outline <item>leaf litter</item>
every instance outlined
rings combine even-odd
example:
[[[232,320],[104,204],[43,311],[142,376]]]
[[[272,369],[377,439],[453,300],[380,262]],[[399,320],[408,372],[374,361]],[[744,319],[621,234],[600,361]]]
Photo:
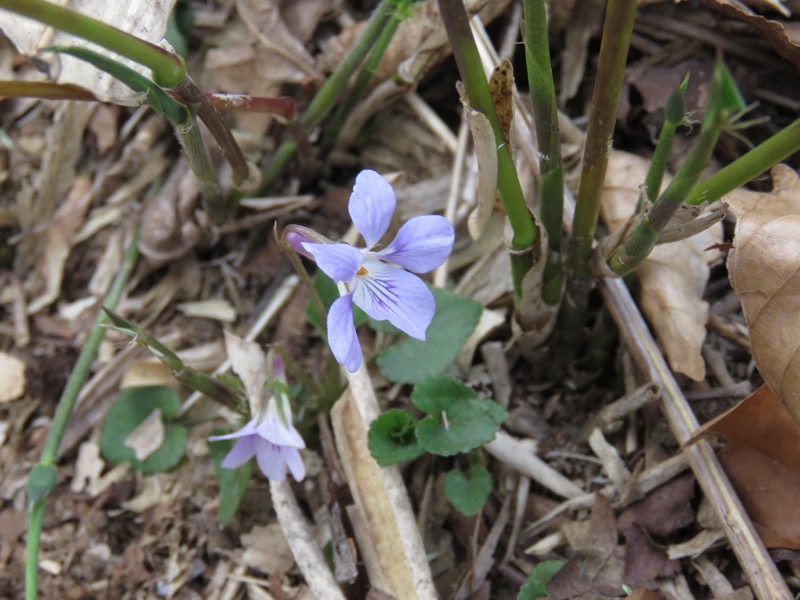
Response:
[[[0,148],[5,165],[0,226],[26,248],[11,269],[31,315],[5,310],[0,333],[16,387],[0,407],[0,591],[12,598],[20,595],[26,467],[37,460],[52,410],[90,323],[78,300],[101,297],[107,285],[92,279],[95,271],[119,268],[112,236],[144,201],[150,237],[143,246],[146,258],[121,307],[179,353],[198,351],[197,367],[211,371],[221,363],[222,320],[241,333],[269,299],[270,285],[288,276],[286,267],[271,260],[271,227],[247,225],[213,237],[196,209],[197,194],[165,128],[135,111],[100,105],[91,113],[46,102],[3,101],[0,114],[15,151]],[[513,415],[528,415],[529,425],[513,425],[486,449],[496,491],[478,517],[460,517],[441,498],[441,466],[424,457],[409,467],[403,477],[435,553],[437,590],[512,597],[538,560],[557,559],[567,562],[549,590],[553,598],[620,596],[623,583],[640,588],[629,597],[704,597],[746,590],[743,575],[712,519],[704,521],[700,495],[675,443],[653,415],[653,402],[621,412],[603,426],[603,440],[622,465],[621,477],[610,469],[614,461],[580,440],[579,430],[602,406],[625,395],[613,382],[601,381],[587,391],[535,384],[502,325],[484,345],[457,373],[475,388],[507,397]],[[114,597],[142,593],[172,597],[274,596],[309,595],[273,515],[267,483],[254,477],[230,526],[219,528],[216,484],[204,440],[212,429],[206,422],[192,428],[186,457],[174,472],[145,476],[104,463],[96,450],[101,423],[120,384],[143,359],[134,347],[117,352],[108,346],[84,392],[62,451],[60,487],[49,503],[40,574],[43,597]],[[283,3],[248,0],[203,5],[196,65],[205,88],[270,96],[290,92],[303,102],[336,60],[333,31],[341,48],[349,47],[365,14],[355,3],[318,1]],[[665,246],[654,273],[641,272],[641,301],[675,371],[688,375],[687,391],[712,392],[726,382],[706,365],[710,350],[723,355],[730,380],[759,382],[742,347],[705,328],[723,282],[718,250],[706,251],[723,240],[718,227],[705,238]],[[285,222],[294,209],[322,230],[344,230],[341,214],[323,207],[337,191],[345,199],[350,172],[358,165],[406,173],[397,193],[442,209],[453,161],[450,145],[407,103],[395,100],[374,107],[376,128],[333,160],[337,168],[323,175],[329,191],[300,209],[288,204],[270,218]],[[768,547],[796,548],[792,499],[797,497],[795,453],[774,446],[797,431],[791,419],[752,428],[755,418],[784,414],[773,404],[749,409],[750,398],[710,429],[728,439],[719,455]],[[797,183],[778,170],[773,191],[747,210],[728,199],[739,221],[728,268],[742,302],[756,364],[779,398],[763,387],[754,397],[792,404],[792,387],[783,381],[790,365],[775,338],[793,332],[789,323],[767,324],[768,310],[792,314],[779,290],[768,292],[767,303],[753,308],[743,290],[772,290],[762,262],[775,251],[744,243],[743,231],[769,229],[772,205],[780,223],[794,208],[783,199]],[[421,67],[419,94],[450,127],[459,117],[453,77],[428,4],[424,4],[413,30],[401,36],[383,68],[388,79],[428,51],[437,58]],[[686,66],[660,52],[683,42],[697,60],[709,61],[710,52],[667,27],[656,36],[644,20],[639,32],[640,63],[628,69],[632,84],[641,89],[645,107],[632,98],[620,141],[627,148],[643,148],[647,135],[636,119],[659,108],[647,56],[677,72]],[[585,97],[598,16],[590,11],[573,20],[576,2],[554,2],[568,31],[559,49],[572,68],[561,70],[562,107],[580,124],[581,113],[566,100]],[[299,291],[259,342],[281,341],[308,372],[317,371],[322,344],[304,329]],[[466,261],[450,272],[454,282],[487,307],[508,310],[507,289],[489,281],[507,265],[474,261],[483,251],[462,247]],[[338,509],[352,512],[352,499],[336,465],[329,464],[334,498],[322,493],[323,477],[294,490],[310,515],[324,522]],[[676,22],[731,25],[724,17],[696,7],[656,5],[642,9],[646,17]],[[257,133],[254,156],[276,144],[274,120],[236,112],[236,129]],[[630,156],[610,170],[606,194],[636,196],[641,177],[629,173]],[[370,550],[364,539],[385,533],[341,514],[348,527],[338,540]],[[362,597],[380,578],[367,580],[362,567],[348,589],[350,597]],[[710,416],[730,407],[731,399],[723,394],[694,407]],[[166,172],[170,193],[146,197],[146,186]],[[2,58],[22,77],[36,74],[4,48]],[[378,380],[381,395],[402,403],[408,395]],[[783,553],[781,565],[793,586],[797,557]],[[509,548],[509,512],[520,515],[521,529]],[[694,541],[700,555],[673,556],[672,549]],[[488,16],[497,28],[514,29],[519,25],[496,14]],[[783,243],[787,257],[792,228],[769,238]],[[5,309],[13,306],[12,288],[4,285],[0,293]],[[19,342],[22,321],[30,331],[29,348]],[[466,210],[460,210],[460,239],[466,239]],[[742,39],[764,52],[753,31]],[[330,529],[319,527],[319,547],[325,546]],[[522,552],[536,542],[543,551],[536,555]],[[740,315],[734,310],[722,316],[735,325]],[[198,315],[181,307],[213,308]],[[743,59],[742,71],[759,68]],[[320,452],[337,452],[323,441]],[[461,185],[460,199],[473,193]],[[110,344],[125,344],[109,334]]]

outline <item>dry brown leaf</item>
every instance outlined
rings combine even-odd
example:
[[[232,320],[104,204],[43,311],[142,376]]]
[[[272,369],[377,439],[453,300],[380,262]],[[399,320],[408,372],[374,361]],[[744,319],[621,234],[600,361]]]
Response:
[[[25,363],[21,360],[14,356],[5,352],[0,352],[0,394],[0,403],[10,402],[19,398],[24,394],[26,386]]]
[[[466,111],[467,122],[472,135],[478,168],[477,205],[470,213],[467,221],[469,233],[473,240],[480,238],[488,224],[494,208],[497,187],[498,165],[496,144],[493,130],[489,121],[484,114],[471,108],[468,103],[464,86],[459,81],[457,87],[463,105]]]
[[[701,0],[702,3],[730,17],[744,21],[756,29],[773,47],[782,57],[793,63],[796,67],[800,67],[800,32],[796,22],[790,22],[774,19],[768,19],[757,14],[750,9],[737,2],[730,0]]]
[[[800,549],[800,454],[796,451],[800,444],[800,429],[781,401],[767,385],[762,385],[756,392],[733,408],[704,425],[693,437],[692,441],[709,432],[721,434],[729,441],[720,454],[720,459],[735,489],[766,545],[772,547]]]
[[[78,12],[89,15],[103,22],[114,26],[144,40],[172,49],[163,39],[175,0],[128,0],[124,2],[108,2],[104,0],[69,0],[61,3]],[[88,47],[103,54],[107,54],[147,77],[151,76],[150,69],[101,48],[71,34],[56,31],[44,24],[6,11],[0,11],[0,27],[20,52],[29,56],[34,56],[45,47],[56,45]],[[49,53],[36,58],[40,61],[44,58],[50,61],[50,69],[54,80],[63,83],[73,83],[90,90],[96,97],[104,101],[133,106],[138,105],[144,93],[135,92],[118,80],[83,61],[73,57]]]
[[[267,380],[268,372],[267,357],[258,343],[246,340],[226,330],[224,331],[226,351],[234,371],[244,383],[252,415],[256,415],[261,413],[264,386]]]
[[[295,562],[280,526],[276,522],[264,527],[256,526],[249,532],[241,536],[242,546],[244,550],[243,559],[246,564],[266,574],[282,574],[289,570]]]
[[[132,449],[137,460],[144,461],[163,445],[165,434],[165,428],[160,409],[154,409],[131,433],[124,441],[125,446]]]
[[[705,377],[705,364],[700,351],[706,334],[705,326],[708,316],[708,303],[702,299],[709,273],[709,263],[717,258],[718,252],[705,249],[722,242],[722,225],[716,224],[699,234],[682,241],[657,246],[637,271],[640,284],[640,303],[662,346],[672,369],[699,381]],[[601,215],[609,230],[614,231],[624,225],[633,211],[639,196],[639,187],[645,180],[649,162],[636,155],[615,151],[610,156],[601,206]]]
[[[774,186],[771,193],[759,194],[736,194],[730,196],[731,210],[738,217],[733,247],[728,260],[728,267],[732,285],[741,302],[745,319],[750,330],[750,339],[754,359],[764,379],[782,400],[795,419],[800,423],[800,356],[797,351],[800,344],[800,322],[795,318],[800,307],[800,200],[800,180],[796,172],[784,165],[776,165],[772,171]]]
[[[45,241],[45,249],[40,268],[44,276],[46,288],[42,294],[31,301],[28,307],[29,314],[33,314],[48,306],[59,297],[63,276],[64,267],[71,250],[76,232],[83,223],[84,216],[89,206],[91,199],[89,192],[91,188],[91,181],[85,177],[77,177],[66,200],[58,209],[53,216],[52,223],[46,232]]]

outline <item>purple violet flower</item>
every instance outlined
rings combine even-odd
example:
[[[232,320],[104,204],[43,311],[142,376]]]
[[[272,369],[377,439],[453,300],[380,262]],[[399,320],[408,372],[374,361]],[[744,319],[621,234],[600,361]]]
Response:
[[[236,443],[220,465],[227,469],[236,469],[254,456],[261,471],[269,479],[275,481],[283,481],[286,475],[287,466],[296,481],[301,481],[305,475],[305,468],[298,449],[306,447],[304,441],[292,424],[292,419],[282,362],[279,357],[275,357],[274,368],[273,393],[269,399],[264,418],[258,415],[239,430],[230,434],[208,437],[209,441],[236,439]]]
[[[375,171],[365,170],[357,175],[348,208],[350,216],[364,238],[367,247],[363,249],[344,243],[325,243],[301,242],[302,248],[313,257],[321,270],[338,284],[341,296],[331,306],[327,319],[328,340],[335,359],[350,372],[356,372],[362,363],[362,353],[357,337],[352,315],[354,303],[373,319],[386,320],[412,337],[423,341],[435,311],[434,296],[422,280],[411,273],[426,273],[443,264],[452,250],[454,232],[452,224],[440,215],[413,217],[401,227],[393,241],[381,250],[373,250],[387,231],[396,205],[395,195],[389,183]]]

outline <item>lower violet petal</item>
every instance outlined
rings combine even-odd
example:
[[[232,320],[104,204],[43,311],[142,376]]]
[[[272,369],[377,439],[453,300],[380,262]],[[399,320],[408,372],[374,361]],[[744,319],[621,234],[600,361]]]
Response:
[[[253,434],[240,439],[237,442],[221,463],[221,467],[228,469],[235,469],[246,462],[256,454],[256,443],[259,438]]]
[[[357,371],[361,364],[362,354],[353,320],[352,307],[353,297],[351,293],[337,299],[330,308],[327,319],[327,329],[328,341],[332,352],[337,361],[344,366],[351,373]]]
[[[303,480],[305,475],[305,468],[302,459],[298,450],[294,448],[283,447],[282,450],[284,460],[295,480],[299,482]]]
[[[256,443],[256,458],[258,466],[264,475],[271,481],[282,481],[285,479],[286,467],[280,447],[259,438]]]
[[[420,278],[399,268],[384,264],[377,260],[372,260],[364,264],[370,274],[358,278],[353,295],[354,302],[371,317],[377,320],[387,320],[410,336],[420,340],[425,340],[425,333],[435,313],[435,300],[432,293]]]

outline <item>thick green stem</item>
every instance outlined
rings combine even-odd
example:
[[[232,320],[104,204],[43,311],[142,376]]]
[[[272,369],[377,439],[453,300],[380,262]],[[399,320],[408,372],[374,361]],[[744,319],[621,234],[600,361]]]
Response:
[[[218,225],[225,222],[228,212],[226,202],[220,187],[216,171],[211,161],[196,122],[192,117],[180,123],[174,123],[174,130],[186,154],[190,167],[198,182],[201,192],[204,209],[213,223]]]
[[[316,94],[300,120],[308,132],[318,126],[341,96],[347,82],[375,44],[387,23],[394,4],[391,0],[381,0],[363,32],[340,64]],[[256,194],[265,194],[283,173],[296,152],[298,146],[292,142],[284,142],[262,172],[262,180]]]
[[[599,214],[600,198],[604,183],[628,52],[637,6],[636,0],[609,0],[606,12],[597,73],[587,134],[579,189],[576,201],[576,209],[567,260],[567,289],[559,319],[559,331],[563,338],[561,363],[570,360],[579,347],[581,331],[586,318],[589,295],[592,285],[591,252]]]
[[[498,188],[513,231],[511,247],[512,274],[516,296],[520,298],[522,279],[533,263],[534,245],[539,237],[537,227],[526,204],[514,163],[504,137],[491,97],[487,81],[463,2],[459,0],[438,0],[440,11],[460,74],[465,86],[470,107],[486,115],[494,131],[498,157]]]
[[[563,277],[562,254],[562,239],[563,189],[564,185],[556,98],[550,56],[548,31],[544,0],[524,0],[526,63],[540,158],[540,202],[539,215],[543,226],[548,235],[548,255],[543,278],[542,298],[549,306],[557,305],[561,298]]]
[[[152,69],[156,82],[165,87],[172,87],[179,84],[183,79],[186,71],[185,62],[181,57],[155,45],[93,18],[46,0],[0,0],[0,8],[8,10],[90,41]]]
[[[222,150],[224,156],[233,170],[233,179],[234,187],[238,187],[249,178],[249,167],[243,154],[232,134],[221,112],[215,105],[190,77],[186,76],[180,84],[174,90],[189,103],[197,106],[198,115],[206,125]]]
[[[685,200],[687,204],[695,205],[705,202],[713,202],[726,194],[743,185],[799,150],[800,150],[800,118],[788,126],[693,188]]]
[[[31,483],[29,483],[29,504],[26,555],[26,599],[33,600],[37,597],[37,582],[39,547],[46,497],[56,484],[54,464],[63,435],[81,388],[88,378],[90,369],[105,333],[105,324],[109,321],[103,312],[99,312],[92,331],[81,352],[61,396],[47,436],[39,463],[33,469],[30,482],[43,472],[52,474],[46,486],[40,487],[31,493]],[[104,306],[116,307],[137,262],[139,234],[137,227],[126,251],[121,269],[106,296]]]

